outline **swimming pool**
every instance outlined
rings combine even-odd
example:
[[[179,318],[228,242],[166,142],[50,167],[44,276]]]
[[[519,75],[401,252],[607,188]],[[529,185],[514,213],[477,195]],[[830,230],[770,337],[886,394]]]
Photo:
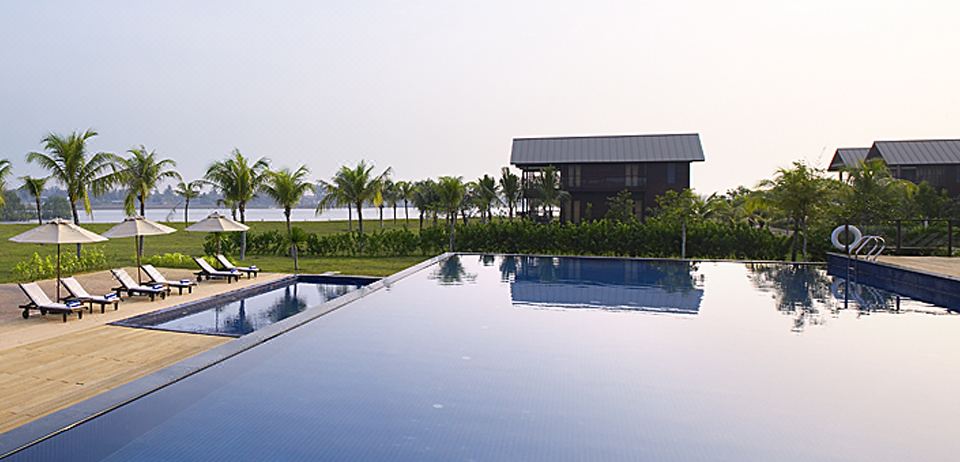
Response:
[[[13,460],[869,460],[951,460],[960,449],[952,427],[960,408],[959,316],[948,310],[828,276],[822,267],[775,264],[701,263],[579,258],[546,258],[462,255],[441,261],[247,351],[15,454]]]
[[[297,276],[265,284],[212,300],[186,304],[120,321],[113,324],[123,326],[237,337],[250,333],[299,313],[310,307],[344,295],[375,280],[371,278],[328,276]]]

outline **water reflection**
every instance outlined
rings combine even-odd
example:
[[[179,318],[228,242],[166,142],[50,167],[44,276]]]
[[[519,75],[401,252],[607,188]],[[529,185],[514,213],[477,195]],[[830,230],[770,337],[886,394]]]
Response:
[[[453,255],[446,259],[437,263],[437,267],[431,272],[429,277],[438,281],[440,285],[459,285],[465,282],[473,282],[478,275],[474,273],[467,273],[461,260],[462,256],[458,255]]]
[[[633,260],[509,256],[501,257],[499,268],[502,282],[509,283],[513,306],[527,306],[541,308],[593,308],[611,310],[629,310],[684,314],[697,314],[703,296],[702,277],[697,275],[697,265],[686,262],[660,262]]]
[[[296,283],[233,302],[225,303],[209,309],[154,325],[164,329],[190,332],[215,333],[236,336],[241,336],[299,313],[308,308],[355,290],[359,286],[347,284],[324,284]]]
[[[808,326],[826,325],[828,319],[838,317],[841,311],[854,310],[857,318],[874,313],[898,314],[907,312],[940,315],[948,315],[956,313],[943,308],[911,300],[908,307],[902,304],[903,298],[898,294],[855,282],[841,277],[831,276],[821,267],[809,265],[765,264],[748,264],[749,277],[755,286],[762,291],[772,294],[778,310],[785,315],[792,317],[792,331],[800,333]]]

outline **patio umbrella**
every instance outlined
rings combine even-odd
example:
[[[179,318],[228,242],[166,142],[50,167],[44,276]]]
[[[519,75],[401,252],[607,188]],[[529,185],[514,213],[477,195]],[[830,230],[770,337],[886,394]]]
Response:
[[[241,232],[249,230],[249,226],[237,222],[228,217],[222,215],[218,212],[212,212],[209,216],[198,222],[185,228],[187,231],[196,232],[211,232],[217,234],[225,232]],[[217,235],[217,252],[220,253],[220,239]]]
[[[135,243],[137,265],[138,283],[142,284],[142,272],[140,268],[141,264],[142,243],[141,236],[162,235],[173,233],[177,229],[158,223],[154,222],[143,217],[136,216],[134,217],[129,217],[103,234],[107,238],[117,238],[134,237]]]
[[[86,244],[106,241],[107,238],[84,229],[68,221],[59,218],[38,226],[30,230],[9,239],[10,241],[18,243],[45,244],[57,244],[57,300],[60,301],[61,259],[61,244]]]

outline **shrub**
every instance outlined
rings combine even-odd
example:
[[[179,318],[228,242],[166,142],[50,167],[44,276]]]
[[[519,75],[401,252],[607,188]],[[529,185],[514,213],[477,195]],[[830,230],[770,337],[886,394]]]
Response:
[[[61,254],[61,274],[66,275],[105,269],[107,265],[107,259],[101,248],[93,246],[84,246],[79,260],[74,253]],[[56,277],[56,257],[52,255],[42,257],[36,252],[26,260],[17,263],[14,267],[14,273],[17,280],[22,281],[32,281]]]
[[[662,221],[649,221],[645,223],[602,220],[577,224],[538,224],[523,220],[457,225],[456,250],[463,251],[493,253],[596,255],[675,258],[680,254],[680,226]],[[302,256],[326,257],[335,256],[384,256],[432,255],[448,250],[447,226],[424,227],[419,233],[404,229],[380,230],[360,236],[357,232],[322,235],[308,233],[298,244]],[[687,225],[687,251],[691,258],[782,259],[790,243],[785,237],[744,224],[701,222]],[[261,233],[248,233],[248,254],[286,254],[290,244],[284,232],[268,231]],[[239,247],[239,235],[224,237],[223,248],[227,253]]]
[[[180,253],[167,253],[160,255],[153,255],[143,258],[142,263],[160,267],[174,268],[195,269],[196,264],[191,256]],[[208,262],[215,266],[218,264],[213,257],[203,256]]]
[[[577,224],[537,224],[527,221],[499,222],[457,227],[456,250],[465,251],[500,253],[598,255],[649,257],[677,257],[680,252],[680,227],[661,222],[626,223],[602,220]],[[789,241],[767,230],[751,227],[747,225],[705,222],[687,225],[687,252],[693,258],[778,259],[784,258]],[[446,235],[445,230],[439,230],[433,238],[443,242]]]

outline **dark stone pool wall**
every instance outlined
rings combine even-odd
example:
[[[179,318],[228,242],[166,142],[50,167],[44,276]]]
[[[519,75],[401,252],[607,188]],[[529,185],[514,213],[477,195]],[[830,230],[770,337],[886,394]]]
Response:
[[[904,295],[914,299],[934,304],[956,311],[960,311],[960,280],[949,276],[908,269],[880,262],[849,258],[841,254],[829,253],[828,258],[828,274],[848,279],[854,282],[868,285]]]

